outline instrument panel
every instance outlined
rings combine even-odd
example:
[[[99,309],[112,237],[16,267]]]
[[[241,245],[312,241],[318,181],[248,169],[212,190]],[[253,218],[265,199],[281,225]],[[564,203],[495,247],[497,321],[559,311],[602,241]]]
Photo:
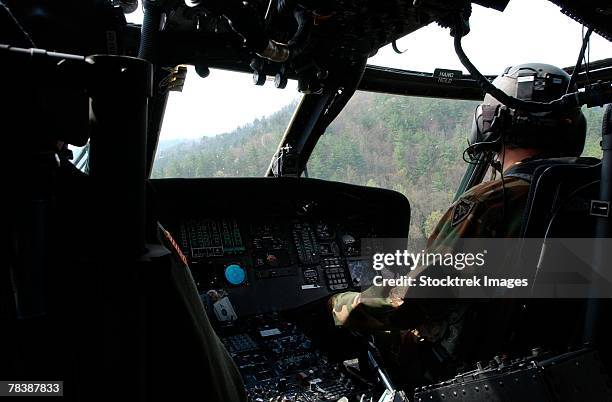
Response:
[[[283,401],[300,402],[333,402],[345,399],[352,402],[369,401],[372,393],[371,385],[351,376],[342,363],[335,360],[325,352],[295,324],[276,314],[272,313],[253,317],[241,321],[230,327],[225,327],[220,330],[220,337],[242,375],[249,402]]]
[[[200,289],[216,288],[231,286],[248,286],[246,271],[253,270],[254,278],[259,280],[284,276],[295,276],[301,274],[303,280],[302,289],[314,288],[326,285],[331,290],[343,290],[349,287],[346,257],[358,255],[353,235],[342,233],[336,239],[336,232],[329,223],[296,221],[279,223],[262,223],[240,224],[234,219],[192,219],[181,222],[179,232],[180,246],[183,252],[188,255],[194,267],[204,264],[215,267],[199,273],[197,283]],[[244,236],[248,242],[248,253],[245,245]]]
[[[184,254],[188,257],[196,284],[202,293],[212,289],[223,289],[231,295],[240,295],[255,287],[264,289],[268,287],[264,282],[275,283],[281,278],[286,287],[285,291],[316,293],[317,296],[339,291],[358,290],[360,270],[348,270],[355,260],[363,265],[365,257],[360,249],[359,239],[376,235],[370,230],[363,230],[357,233],[339,224],[327,221],[299,219],[248,221],[231,218],[203,218],[182,220],[173,231]],[[244,311],[248,306],[237,306]]]
[[[201,294],[214,290],[222,290],[229,298],[238,316],[266,313],[292,309],[326,297],[333,293],[359,289],[361,274],[371,259],[368,250],[361,250],[361,238],[407,236],[409,221],[409,204],[401,194],[390,191],[310,179],[263,179],[207,179],[155,180],[154,184],[162,202],[160,221],[171,233],[188,259],[192,274]],[[237,189],[248,192],[249,196],[226,196]],[[238,204],[235,200],[250,200]]]

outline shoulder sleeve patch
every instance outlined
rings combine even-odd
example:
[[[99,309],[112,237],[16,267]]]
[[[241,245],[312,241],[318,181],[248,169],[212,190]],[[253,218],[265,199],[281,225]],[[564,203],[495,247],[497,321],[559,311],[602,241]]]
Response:
[[[465,199],[461,199],[453,208],[451,224],[453,227],[455,226],[467,218],[474,207],[476,203],[472,201]]]

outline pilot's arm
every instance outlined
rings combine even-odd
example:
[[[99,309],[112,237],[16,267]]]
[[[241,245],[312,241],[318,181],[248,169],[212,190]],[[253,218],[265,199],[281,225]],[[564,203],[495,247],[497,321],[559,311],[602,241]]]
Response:
[[[461,238],[474,238],[516,237],[521,225],[528,184],[522,180],[506,179],[504,185],[506,190],[502,191],[500,180],[484,183],[473,188],[452,204],[437,225],[428,241],[427,252],[458,252]],[[372,297],[373,289],[367,289],[361,292],[347,292],[334,295],[330,299],[329,304],[334,323],[338,326],[345,326],[357,329],[385,330],[394,329],[419,329],[419,333],[432,333],[431,329],[445,320],[445,309],[453,309],[454,303],[438,303],[425,298],[409,300],[411,295],[403,289],[394,288],[386,290],[385,297]],[[505,194],[505,206],[502,198]]]

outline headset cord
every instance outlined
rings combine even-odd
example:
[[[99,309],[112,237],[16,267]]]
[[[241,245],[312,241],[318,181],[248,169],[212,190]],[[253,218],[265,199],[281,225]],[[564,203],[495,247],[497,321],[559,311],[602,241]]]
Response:
[[[505,143],[502,140],[502,153],[501,168],[501,172],[500,177],[501,175],[502,193],[502,226],[503,228],[506,222],[506,202],[507,204],[506,192],[504,172],[505,157],[506,147]]]
[[[566,94],[572,91],[575,84],[576,84],[577,80],[580,70],[582,64],[585,59],[585,52],[587,49],[587,45],[590,49],[589,42],[590,44],[590,37],[593,31],[590,27],[584,35],[584,27],[583,30],[583,39],[581,48],[579,52],[579,56],[571,76],[566,90]],[[588,63],[585,63],[585,72],[588,80]]]

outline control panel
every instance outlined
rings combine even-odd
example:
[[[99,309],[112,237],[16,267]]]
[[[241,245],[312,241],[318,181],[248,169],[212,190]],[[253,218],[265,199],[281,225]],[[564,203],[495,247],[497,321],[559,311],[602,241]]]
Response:
[[[323,269],[325,273],[326,279],[330,290],[344,290],[349,287],[348,276],[343,261],[340,257],[333,257],[329,258],[325,258],[322,262]]]
[[[192,275],[201,294],[214,290],[224,290],[239,317],[278,311],[285,311],[328,298],[333,293],[359,289],[360,277],[355,275],[368,270],[357,262],[371,260],[370,251],[361,249],[361,240],[367,238],[406,237],[409,224],[410,207],[404,196],[392,191],[310,179],[213,179],[153,180],[160,206],[159,220],[173,236],[187,258]]]
[[[260,178],[238,179],[220,178],[216,179],[172,179],[152,180],[159,203],[159,220],[176,240],[186,257],[204,305],[216,332],[240,370],[251,402],[359,402],[373,400],[372,384],[365,384],[353,349],[339,350],[348,345],[337,338],[325,304],[332,293],[358,289],[372,259],[368,250],[362,250],[361,239],[404,237],[408,235],[410,208],[405,196],[393,191],[305,178]],[[307,335],[302,328],[315,328],[319,325],[330,327]]]
[[[243,242],[236,220],[230,219],[190,219],[182,222],[180,226],[179,233],[180,244],[183,252],[189,254],[193,259],[209,257],[218,257],[228,254],[237,254],[246,251]]]
[[[212,289],[227,289],[239,313],[251,300],[246,296],[257,289],[260,294],[258,301],[267,293],[265,289],[275,284],[284,286],[286,291],[321,297],[333,292],[357,289],[358,279],[351,277],[350,260],[359,254],[358,239],[343,226],[331,221],[300,219],[240,220],[233,218],[186,219],[179,223],[179,244],[188,257],[194,277],[201,293]],[[373,235],[370,233],[362,233],[364,237]],[[254,312],[262,313],[265,309]]]
[[[294,323],[280,319],[277,314],[267,314],[240,320],[218,330],[221,339],[234,360],[243,378],[250,402],[278,401],[311,402],[337,401],[344,397],[351,401],[361,401],[363,394],[367,401],[368,387],[348,374],[341,363],[334,362],[323,352],[315,347],[312,341]]]
[[[612,401],[612,388],[609,377],[597,352],[591,349],[582,349],[558,355],[543,353],[538,349],[534,349],[531,356],[511,360],[504,356],[496,356],[488,363],[480,362],[475,370],[459,374],[454,378],[438,384],[425,386],[415,390],[414,401],[419,402],[442,402],[450,400],[471,402],[500,401],[540,401],[544,402],[563,401]]]

